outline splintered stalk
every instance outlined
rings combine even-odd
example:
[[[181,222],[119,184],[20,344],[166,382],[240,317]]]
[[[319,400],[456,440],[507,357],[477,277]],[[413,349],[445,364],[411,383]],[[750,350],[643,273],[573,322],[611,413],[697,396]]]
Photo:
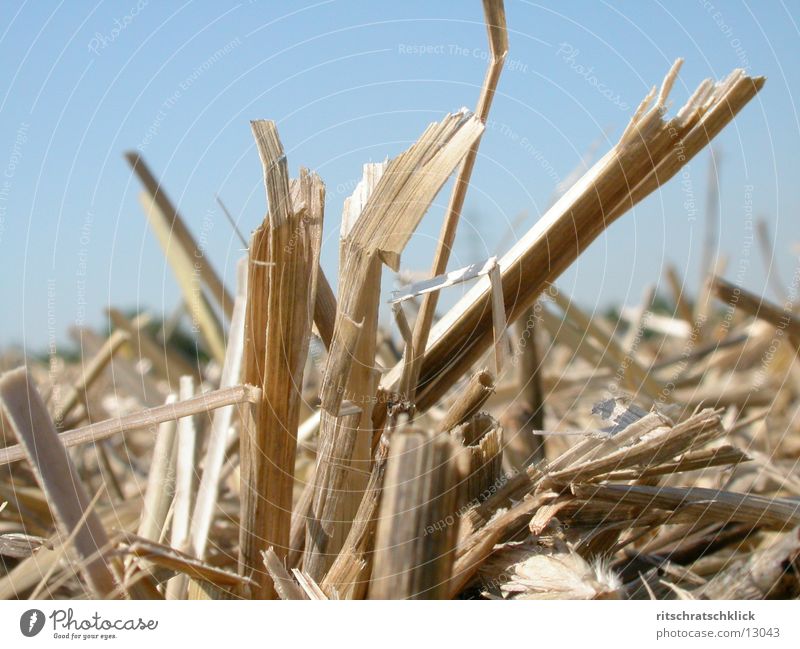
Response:
[[[241,485],[240,572],[257,584],[253,597],[270,599],[275,596],[273,584],[264,567],[262,555],[270,546],[283,561],[289,552],[297,434],[304,370],[313,318],[325,190],[319,177],[302,169],[300,179],[290,185],[285,155],[274,122],[263,120],[251,123],[263,168],[269,211],[262,225],[253,233],[249,250],[248,295],[245,322],[244,381],[262,387],[262,397],[254,418],[247,418],[240,437]]]
[[[431,124],[413,146],[386,165],[366,166],[364,179],[345,205],[337,318],[321,391],[320,450],[317,457],[317,469],[338,463],[352,468],[347,478],[344,496],[330,526],[319,525],[323,496],[317,503],[318,507],[308,525],[304,562],[311,579],[321,581],[344,541],[362,498],[370,468],[373,411],[378,379],[375,356],[381,269],[383,263],[398,271],[401,254],[433,199],[485,128],[475,116],[464,110],[447,116],[441,122]],[[333,441],[342,434],[340,406],[346,398],[362,409],[354,446],[343,456],[331,457],[340,447]],[[339,473],[316,470],[314,490],[322,494],[330,494]],[[353,349],[353,358],[343,374],[339,368],[347,349]],[[360,329],[355,340],[351,337],[353,327],[357,322]]]
[[[681,63],[679,59],[668,74],[659,93],[654,88],[642,103],[618,143],[551,207],[499,262],[502,273],[505,308],[509,322],[514,322],[536,299],[611,223],[673,176],[718,134],[758,92],[764,84],[764,77],[748,77],[743,70],[736,70],[718,84],[705,80],[673,119],[664,120],[665,104]],[[492,341],[491,284],[483,277],[436,325],[431,332],[417,386],[422,392],[416,399],[417,408],[424,409],[435,403],[488,348]],[[382,379],[381,388],[395,391],[402,383],[402,366],[398,365]]]
[[[369,599],[443,599],[449,597],[457,534],[457,516],[460,475],[455,442],[446,434],[430,435],[419,431],[399,430],[392,437],[377,527],[374,564],[369,591]]]
[[[486,123],[508,50],[508,38],[503,0],[483,0],[484,14],[489,40],[489,62],[479,97],[475,113],[482,122]],[[442,226],[431,272],[432,278],[445,273],[472,173],[475,164],[480,143],[480,138],[473,145],[465,157],[459,169]],[[404,373],[399,390],[406,400],[413,402],[424,353],[438,302],[438,291],[424,295],[414,330],[411,357],[404,367]]]

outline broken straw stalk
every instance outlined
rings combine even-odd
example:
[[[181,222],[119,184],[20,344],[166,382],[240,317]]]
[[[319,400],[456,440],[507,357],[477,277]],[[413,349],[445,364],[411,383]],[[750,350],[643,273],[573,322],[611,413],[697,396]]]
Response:
[[[606,227],[672,176],[716,135],[763,86],[764,78],[751,78],[738,69],[721,83],[703,82],[674,118],[664,121],[665,104],[681,64],[679,59],[671,69],[657,95],[655,89],[642,102],[619,142],[579,180],[499,262],[502,273],[505,310],[510,321],[515,320],[536,298],[548,283],[553,282]],[[486,350],[491,330],[491,286],[489,280],[482,280],[438,322],[431,334],[417,388],[420,394],[416,401],[418,407],[425,408],[439,399],[460,374]],[[381,381],[383,387],[390,389],[399,381],[402,368],[397,367]]]

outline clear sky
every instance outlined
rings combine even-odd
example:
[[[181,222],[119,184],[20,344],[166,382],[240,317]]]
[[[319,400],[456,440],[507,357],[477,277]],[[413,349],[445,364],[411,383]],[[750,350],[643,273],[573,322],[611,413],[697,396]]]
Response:
[[[484,73],[487,42],[480,0],[459,1],[187,2],[38,2],[1,1],[0,8],[0,304],[0,345],[21,344],[40,349],[77,322],[102,328],[107,305],[170,313],[179,301],[179,291],[136,200],[140,187],[121,156],[126,149],[140,149],[195,233],[206,232],[208,257],[231,285],[242,246],[214,201],[220,194],[247,234],[261,221],[266,207],[261,172],[248,121],[260,118],[276,119],[293,176],[301,165],[316,170],[328,184],[323,267],[335,279],[341,204],[360,176],[362,163],[394,156],[415,140],[429,122],[463,106],[474,107]],[[796,2],[534,2],[507,0],[510,52],[476,165],[451,268],[485,258],[509,246],[511,225],[519,237],[545,211],[557,183],[565,180],[595,143],[598,158],[621,133],[634,107],[680,55],[686,62],[672,97],[677,106],[704,77],[720,78],[737,66],[769,77],[764,90],[717,139],[722,219],[718,247],[729,257],[727,276],[758,292],[768,293],[759,253],[745,254],[749,218],[763,215],[771,227],[779,273],[787,283],[797,267],[800,205],[800,126],[795,99],[800,73],[800,11]],[[665,262],[673,262],[693,289],[697,285],[710,157],[706,151],[690,162],[688,189],[676,179],[614,224],[558,283],[589,310],[615,303],[636,304],[647,284],[659,282]],[[440,195],[403,258],[402,267],[427,272],[447,194]],[[446,304],[460,294],[452,288]]]

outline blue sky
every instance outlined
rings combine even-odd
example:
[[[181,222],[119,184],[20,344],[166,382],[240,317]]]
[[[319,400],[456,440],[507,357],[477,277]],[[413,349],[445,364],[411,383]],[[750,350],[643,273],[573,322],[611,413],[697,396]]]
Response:
[[[218,192],[247,233],[259,223],[266,211],[262,177],[248,122],[258,118],[276,119],[293,176],[301,165],[318,171],[328,185],[323,267],[335,279],[341,204],[360,176],[362,163],[396,155],[441,115],[475,103],[485,69],[486,39],[480,2],[258,2],[14,2],[3,0],[0,39],[0,259],[2,265],[0,343],[42,348],[77,322],[102,327],[108,305],[170,313],[179,301],[179,291],[135,198],[140,188],[121,156],[125,150],[139,148],[196,234],[206,227],[208,257],[231,285],[242,246],[214,201]],[[529,2],[509,0],[506,4],[511,49],[475,170],[451,267],[477,261],[508,247],[510,227],[519,237],[545,211],[557,182],[566,178],[594,143],[599,158],[622,131],[633,108],[679,55],[686,59],[673,99],[678,106],[704,77],[721,78],[736,66],[769,77],[764,90],[717,139],[722,223],[718,246],[729,258],[727,275],[759,293],[769,293],[757,251],[744,264],[748,214],[766,217],[775,240],[778,271],[787,282],[797,266],[800,204],[797,153],[800,148],[800,123],[794,96],[800,72],[800,13],[796,4],[743,2]],[[647,284],[659,282],[664,263],[673,262],[693,289],[698,279],[710,154],[703,152],[687,169],[698,213],[685,205],[687,194],[677,178],[613,225],[558,282],[589,310],[615,303],[636,304]],[[404,255],[402,267],[427,272],[447,196],[440,195]],[[460,289],[452,289],[444,304],[458,297]]]

